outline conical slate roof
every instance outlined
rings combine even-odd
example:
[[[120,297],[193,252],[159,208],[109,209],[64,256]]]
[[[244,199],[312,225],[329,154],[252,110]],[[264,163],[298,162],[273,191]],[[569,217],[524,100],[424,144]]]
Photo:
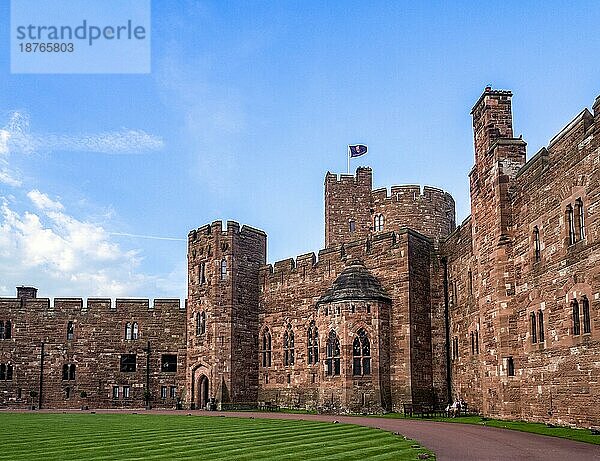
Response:
[[[321,297],[317,302],[317,304],[348,300],[377,300],[390,301],[391,299],[377,278],[372,275],[362,262],[358,261],[352,261],[348,267],[337,277],[333,284]]]

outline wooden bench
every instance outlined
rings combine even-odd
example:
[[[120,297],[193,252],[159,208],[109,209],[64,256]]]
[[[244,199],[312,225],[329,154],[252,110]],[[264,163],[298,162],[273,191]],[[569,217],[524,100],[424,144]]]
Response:
[[[273,404],[270,402],[260,402],[258,406],[259,411],[265,411],[272,412],[279,411],[280,409],[279,405]]]

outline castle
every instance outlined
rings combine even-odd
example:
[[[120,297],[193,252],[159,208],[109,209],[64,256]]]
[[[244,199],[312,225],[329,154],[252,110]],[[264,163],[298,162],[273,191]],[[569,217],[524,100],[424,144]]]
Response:
[[[402,411],[405,404],[440,405],[459,397],[485,416],[592,426],[600,421],[600,219],[600,97],[594,102],[593,113],[585,109],[527,162],[525,140],[513,136],[511,92],[486,88],[472,110],[476,162],[470,172],[471,215],[456,227],[453,197],[433,187],[402,186],[373,190],[371,168],[358,168],[355,175],[325,175],[325,249],[266,265],[267,234],[253,227],[215,221],[188,234],[188,297],[184,306],[178,300],[104,299],[39,299],[33,287],[18,287],[17,298],[0,298],[0,407],[80,408],[174,407],[203,408],[213,403],[224,408],[259,404],[342,412]]]

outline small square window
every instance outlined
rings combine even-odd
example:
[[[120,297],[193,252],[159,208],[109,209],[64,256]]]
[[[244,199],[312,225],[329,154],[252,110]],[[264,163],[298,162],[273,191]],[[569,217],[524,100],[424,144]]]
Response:
[[[177,371],[177,355],[173,354],[163,354],[161,358],[161,371],[164,372],[168,372],[173,373]]]
[[[120,371],[123,372],[135,372],[136,370],[136,355],[134,354],[122,354],[120,360]]]

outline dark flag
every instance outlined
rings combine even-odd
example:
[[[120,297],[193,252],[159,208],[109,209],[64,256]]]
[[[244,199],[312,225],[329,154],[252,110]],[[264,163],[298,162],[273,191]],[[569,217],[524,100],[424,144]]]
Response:
[[[360,145],[351,145],[349,146],[350,156],[352,158],[361,156],[367,153],[367,147],[366,145],[362,145],[358,144]]]

